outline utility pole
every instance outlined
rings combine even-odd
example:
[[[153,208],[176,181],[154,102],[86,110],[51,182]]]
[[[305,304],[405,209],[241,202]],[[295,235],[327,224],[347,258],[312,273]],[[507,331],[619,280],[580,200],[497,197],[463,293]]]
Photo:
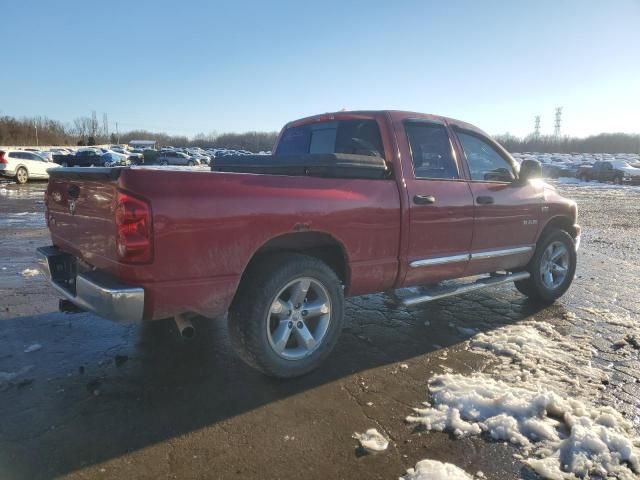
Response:
[[[537,140],[540,136],[540,129],[541,117],[540,115],[536,115],[535,118],[534,132],[534,136]]]
[[[561,120],[563,107],[557,107],[555,110],[554,136],[559,139],[561,132]]]

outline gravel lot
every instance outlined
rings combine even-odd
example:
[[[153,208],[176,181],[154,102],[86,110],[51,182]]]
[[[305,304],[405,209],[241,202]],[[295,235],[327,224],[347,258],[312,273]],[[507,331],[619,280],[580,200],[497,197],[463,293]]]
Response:
[[[467,340],[471,335],[534,319],[548,323],[570,341],[592,352],[592,365],[607,375],[591,402],[612,406],[640,428],[640,348],[620,340],[640,328],[640,188],[585,184],[557,186],[563,194],[577,200],[583,235],[576,280],[566,296],[546,309],[528,301],[511,286],[464,295],[409,310],[393,305],[385,295],[370,295],[348,300],[347,314],[349,325],[330,360],[319,370],[298,380],[278,381],[264,377],[239,361],[231,352],[223,321],[197,321],[198,336],[190,342],[178,337],[173,324],[117,325],[88,314],[67,315],[57,312],[57,298],[35,269],[34,249],[49,242],[42,215],[44,183],[21,186],[2,181],[0,189],[0,479],[79,478],[366,478],[395,479],[424,457],[456,464],[471,474],[481,471],[490,479],[539,478],[515,456],[516,447],[478,435],[457,439],[449,433],[424,431],[404,421],[427,398],[427,380],[435,374],[491,371],[497,359],[469,350]],[[391,440],[388,450],[378,454],[365,454],[351,435],[375,427]]]

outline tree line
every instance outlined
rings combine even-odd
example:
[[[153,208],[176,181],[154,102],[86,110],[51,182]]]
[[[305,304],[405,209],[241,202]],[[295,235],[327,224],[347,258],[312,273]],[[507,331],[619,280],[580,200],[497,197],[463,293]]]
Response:
[[[184,136],[140,130],[135,130],[117,133],[110,130],[105,116],[100,122],[93,111],[91,116],[79,117],[67,124],[44,117],[25,117],[20,119],[10,116],[0,116],[0,145],[11,146],[33,146],[37,145],[80,146],[123,143],[125,144],[132,140],[154,140],[160,146],[215,148],[240,149],[256,152],[271,150],[277,137],[277,132],[260,132],[252,131],[241,133],[227,133],[219,134],[212,132],[208,134],[200,133],[191,138]]]
[[[580,138],[575,137],[537,136],[532,135],[522,138],[507,134],[499,135],[494,138],[510,152],[568,153],[640,153],[640,134],[612,133],[601,133],[601,134]]]
[[[20,119],[10,116],[0,116],[0,145],[22,146],[45,145],[85,145],[127,143],[131,140],[155,140],[159,146],[171,145],[178,147],[223,148],[238,150],[242,149],[255,152],[272,150],[278,132],[261,132],[253,131],[242,133],[199,133],[192,138],[142,130],[136,130],[118,133],[110,131],[106,117],[99,121],[94,111],[91,116],[79,117],[67,124],[41,116]],[[495,138],[510,152],[577,153],[640,153],[640,134],[610,133],[603,133],[583,138],[573,137],[539,136],[531,135],[522,138],[507,134],[499,135]]]

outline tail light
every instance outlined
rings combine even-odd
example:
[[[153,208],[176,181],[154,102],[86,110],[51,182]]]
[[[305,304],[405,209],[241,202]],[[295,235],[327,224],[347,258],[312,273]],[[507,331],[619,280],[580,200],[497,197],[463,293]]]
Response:
[[[0,164],[8,164],[8,160],[5,157],[6,153],[4,151],[0,151]]]
[[[129,194],[118,192],[115,219],[117,231],[116,234],[116,243],[118,256],[123,262],[139,264],[152,262],[153,257],[152,230],[152,223],[150,207],[148,203]]]

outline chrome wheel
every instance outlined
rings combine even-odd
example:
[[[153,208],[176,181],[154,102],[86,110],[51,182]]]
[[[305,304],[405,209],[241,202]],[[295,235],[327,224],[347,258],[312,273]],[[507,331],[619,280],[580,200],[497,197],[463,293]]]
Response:
[[[565,280],[569,270],[569,264],[570,258],[569,253],[565,244],[559,241],[554,241],[547,246],[542,256],[540,264],[540,273],[542,282],[545,287],[550,290],[556,290]]]
[[[25,168],[21,167],[20,167],[16,173],[16,179],[19,184],[23,184],[27,182],[28,178],[28,174]]]
[[[302,277],[289,282],[275,297],[267,313],[267,336],[271,347],[276,354],[282,358],[289,360],[298,360],[308,356],[320,346],[327,333],[331,319],[331,300],[327,290],[319,281],[306,277]]]

